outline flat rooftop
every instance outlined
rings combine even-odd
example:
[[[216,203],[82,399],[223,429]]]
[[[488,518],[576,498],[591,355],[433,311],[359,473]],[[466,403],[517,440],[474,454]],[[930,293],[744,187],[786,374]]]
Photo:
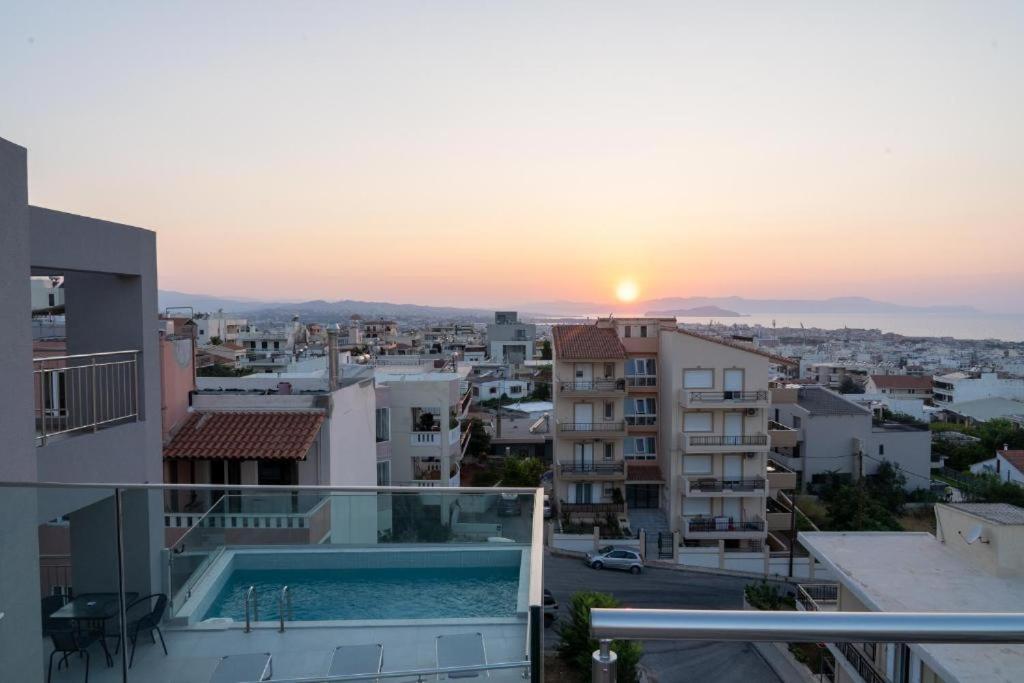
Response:
[[[980,566],[950,550],[930,533],[908,532],[800,532],[800,539],[808,550],[839,576],[842,583],[862,602],[874,610],[888,612],[1016,612],[1024,609],[1024,583],[1021,579],[1001,578],[984,572]],[[985,683],[1020,681],[1024,665],[1024,645],[958,645],[923,644],[915,646],[929,666],[945,680]]]

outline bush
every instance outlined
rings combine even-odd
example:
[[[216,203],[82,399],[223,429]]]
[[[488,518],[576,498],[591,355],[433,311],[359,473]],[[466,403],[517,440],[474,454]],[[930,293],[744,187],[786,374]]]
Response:
[[[792,596],[784,595],[776,584],[770,584],[766,581],[754,584],[748,584],[744,589],[745,598],[750,605],[760,610],[771,611],[777,611],[787,607],[791,609],[795,608],[795,601]]]
[[[584,681],[591,681],[591,664],[593,652],[598,649],[598,641],[590,637],[590,611],[594,608],[613,608],[621,606],[619,601],[610,595],[597,592],[577,592],[571,598],[568,617],[558,628],[559,642],[556,648],[560,656]],[[633,683],[637,678],[637,667],[643,650],[639,642],[615,640],[611,646],[618,659],[617,680],[621,683]]]

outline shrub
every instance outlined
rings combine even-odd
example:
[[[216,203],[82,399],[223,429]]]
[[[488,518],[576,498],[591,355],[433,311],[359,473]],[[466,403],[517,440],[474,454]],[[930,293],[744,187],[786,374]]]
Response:
[[[750,605],[760,610],[773,611],[781,610],[785,607],[795,608],[795,601],[793,597],[781,593],[778,585],[770,584],[766,581],[754,584],[748,584],[744,589],[745,598]]]
[[[568,617],[558,628],[559,641],[557,650],[562,659],[586,681],[591,681],[591,664],[593,652],[598,649],[598,641],[590,637],[590,611],[594,608],[613,608],[621,606],[619,601],[610,595],[597,592],[577,592],[571,598]],[[611,646],[618,659],[617,680],[621,683],[633,683],[637,678],[637,668],[642,652],[642,647],[638,642],[615,640]]]

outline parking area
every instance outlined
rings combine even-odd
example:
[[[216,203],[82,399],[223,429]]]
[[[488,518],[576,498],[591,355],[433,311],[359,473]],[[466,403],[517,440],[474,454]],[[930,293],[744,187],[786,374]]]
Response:
[[[560,612],[564,613],[572,594],[583,589],[611,593],[627,607],[642,608],[714,609],[741,609],[743,589],[749,579],[664,569],[648,568],[640,576],[621,571],[589,569],[582,560],[548,555],[545,559],[544,583],[560,604]],[[742,681],[753,683],[775,683],[781,681],[751,643],[644,641],[644,653],[641,663],[651,675],[650,680],[663,683],[692,681],[701,683]],[[556,623],[545,632],[547,650],[552,652],[558,640]]]

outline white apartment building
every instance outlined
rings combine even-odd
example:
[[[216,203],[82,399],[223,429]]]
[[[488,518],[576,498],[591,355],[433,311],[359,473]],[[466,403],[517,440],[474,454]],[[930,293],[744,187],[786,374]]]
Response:
[[[950,404],[988,398],[1001,398],[1017,400],[1024,400],[1024,378],[1006,376],[999,373],[991,372],[972,373],[964,372],[955,372],[933,377],[933,397],[937,404]]]
[[[225,315],[222,309],[214,313],[197,313],[193,318],[196,324],[197,345],[204,346],[214,343],[210,339],[217,338],[223,343],[230,343],[237,342],[241,333],[248,331],[248,321],[244,318]],[[246,348],[253,348],[253,344],[246,344]],[[260,340],[254,338],[250,339],[255,342]]]
[[[935,505],[937,534],[914,532],[800,532],[800,542],[839,579],[837,584],[801,584],[797,590],[798,610],[837,612],[935,612],[986,613],[1019,612],[1024,600],[1024,510],[1008,504],[975,504]],[[827,643],[836,683],[860,683],[865,680],[907,683],[947,683],[962,682],[1011,683],[1021,680],[1024,645],[990,645],[869,643]]]
[[[930,400],[932,396],[932,379],[928,377],[909,375],[885,375],[871,374],[865,386],[865,393],[872,394],[878,393],[887,398],[898,400]]]
[[[495,313],[494,323],[488,324],[486,333],[490,360],[498,363],[518,365],[535,358],[536,325],[531,323],[523,323],[519,322],[517,313],[513,311],[499,311]]]

